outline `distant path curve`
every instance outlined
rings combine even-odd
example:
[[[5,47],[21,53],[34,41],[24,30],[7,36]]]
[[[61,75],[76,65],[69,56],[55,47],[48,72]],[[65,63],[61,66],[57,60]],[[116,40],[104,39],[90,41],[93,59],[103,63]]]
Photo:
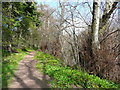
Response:
[[[50,80],[50,76],[49,78],[48,76],[43,74],[43,73],[38,71],[35,67],[35,65],[37,62],[38,61],[34,60],[35,51],[31,52],[30,51],[29,55],[26,55],[24,59],[19,63],[19,67],[17,71],[15,72],[13,81],[11,83],[8,88],[50,88],[50,84],[49,86],[48,81]]]

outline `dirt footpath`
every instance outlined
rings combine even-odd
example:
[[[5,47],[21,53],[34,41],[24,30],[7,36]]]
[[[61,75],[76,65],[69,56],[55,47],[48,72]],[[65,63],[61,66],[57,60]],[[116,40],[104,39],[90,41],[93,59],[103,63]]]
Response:
[[[50,84],[49,86],[48,81],[50,81],[50,78],[46,75],[45,75],[41,72],[39,72],[35,67],[35,63],[36,65],[37,61],[33,59],[33,58],[35,54],[35,52],[30,52],[29,55],[25,56],[25,58],[19,63],[19,67],[17,71],[15,72],[14,79],[10,85],[9,84],[9,88],[50,88]]]

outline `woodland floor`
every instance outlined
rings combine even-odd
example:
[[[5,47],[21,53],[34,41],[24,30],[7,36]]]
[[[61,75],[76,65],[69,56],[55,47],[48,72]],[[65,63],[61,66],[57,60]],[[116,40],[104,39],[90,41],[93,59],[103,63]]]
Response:
[[[31,52],[30,51],[29,55],[26,55],[24,59],[19,63],[19,67],[17,71],[15,72],[14,77],[12,82],[9,86],[9,88],[50,88],[50,84],[49,86],[48,81],[50,81],[50,77],[47,77],[49,76],[43,74],[43,73],[38,71],[35,67],[35,65],[37,62],[38,61],[34,60],[35,51]]]

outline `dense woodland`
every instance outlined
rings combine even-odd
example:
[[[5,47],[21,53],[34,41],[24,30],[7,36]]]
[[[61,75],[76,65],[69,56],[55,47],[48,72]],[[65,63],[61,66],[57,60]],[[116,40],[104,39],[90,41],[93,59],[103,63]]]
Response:
[[[60,63],[62,63],[62,67],[69,67],[75,70],[81,70],[87,72],[88,74],[97,76],[103,79],[109,80],[114,82],[118,84],[120,84],[120,43],[119,39],[120,37],[120,26],[119,28],[120,23],[117,22],[119,22],[118,9],[119,2],[114,1],[116,0],[108,1],[106,0],[102,2],[99,1],[101,0],[93,0],[93,2],[82,2],[78,1],[74,2],[63,2],[59,0],[60,1],[56,2],[58,4],[57,8],[50,7],[48,4],[36,4],[38,3],[32,1],[30,2],[2,2],[2,48],[3,58],[10,56],[14,53],[18,53],[21,51],[26,51],[29,49],[33,49],[37,51],[41,51],[50,55],[54,56],[54,57],[59,59]],[[6,59],[3,59],[2,63],[10,63],[10,60],[6,62]]]

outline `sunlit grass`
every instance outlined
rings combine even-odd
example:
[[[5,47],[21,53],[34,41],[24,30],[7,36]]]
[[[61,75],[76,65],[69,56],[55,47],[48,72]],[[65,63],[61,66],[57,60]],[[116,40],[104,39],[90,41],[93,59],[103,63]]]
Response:
[[[90,75],[86,72],[81,70],[82,71],[75,70],[69,67],[66,67],[62,66],[61,62],[60,64],[60,60],[48,54],[46,54],[42,52],[37,52],[36,56],[35,57],[38,61],[39,59],[39,63],[36,65],[36,69],[37,68],[41,71],[42,71],[47,74],[51,77],[55,79],[51,82],[49,83],[51,84],[53,88],[72,88],[76,87],[83,88],[116,88],[120,87],[120,86],[116,84],[113,82],[109,81],[105,79],[101,79],[98,77],[94,75]]]
[[[14,73],[16,70],[20,61],[24,58],[24,56],[28,54],[28,52],[19,52],[21,53],[16,53],[12,54],[9,56],[3,58],[2,63],[2,87],[7,87],[9,82],[12,78],[14,75]]]

